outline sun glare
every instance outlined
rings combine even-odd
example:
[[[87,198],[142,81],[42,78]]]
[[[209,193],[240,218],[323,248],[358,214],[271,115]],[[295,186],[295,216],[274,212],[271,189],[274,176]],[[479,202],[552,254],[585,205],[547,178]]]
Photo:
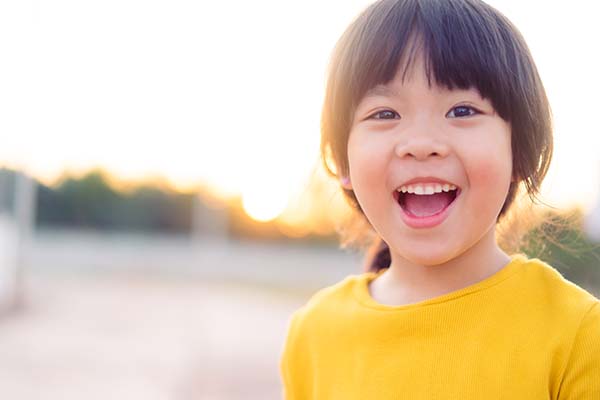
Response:
[[[316,200],[298,200],[300,189],[319,149],[320,116],[327,64],[336,40],[356,14],[374,0],[333,0],[326,2],[305,2],[292,9],[275,0],[260,2],[235,2],[243,11],[231,15],[229,2],[184,2],[175,7],[157,2],[130,0],[116,2],[34,1],[34,19],[30,2],[11,2],[15,16],[0,10],[0,27],[18,40],[0,43],[2,54],[19,62],[0,64],[0,108],[6,111],[0,119],[0,132],[12,132],[2,137],[0,165],[21,169],[49,185],[69,170],[82,173],[99,166],[120,180],[131,181],[162,176],[180,190],[189,191],[201,186],[224,202],[242,197],[244,211],[256,221],[280,220],[281,229],[295,229],[297,235],[316,231],[304,221],[332,219],[331,209]],[[596,71],[600,70],[600,58],[593,50],[598,31],[594,13],[581,13],[588,3],[579,0],[580,7],[563,8],[560,4],[506,0],[489,0],[521,28],[532,50],[554,109],[556,132],[555,159],[544,185],[545,198],[560,207],[576,202],[590,209],[600,194],[599,130],[595,120],[595,96],[600,90]],[[568,29],[554,30],[555,18],[535,19],[541,9],[549,15],[561,15]],[[576,64],[577,74],[564,75]],[[312,29],[306,30],[306,21],[311,21]]]
[[[242,205],[245,213],[253,219],[260,222],[266,222],[276,219],[285,209],[288,202],[288,196],[284,192],[275,190],[271,187],[267,185],[259,185],[246,188],[242,193]]]

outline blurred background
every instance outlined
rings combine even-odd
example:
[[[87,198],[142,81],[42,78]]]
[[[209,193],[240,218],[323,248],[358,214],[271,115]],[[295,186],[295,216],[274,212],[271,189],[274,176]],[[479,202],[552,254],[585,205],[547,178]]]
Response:
[[[320,108],[329,53],[345,27],[370,1],[331,0],[234,2],[142,0],[9,0],[0,2],[0,336],[0,396],[13,399],[211,399],[279,399],[281,391],[278,364],[289,317],[315,290],[362,271],[362,253],[339,249],[335,223],[349,214],[337,187],[321,169],[318,158]],[[550,262],[567,277],[598,296],[600,292],[600,128],[597,123],[600,59],[595,47],[600,34],[590,2],[578,0],[565,7],[561,2],[496,0],[489,2],[507,15],[525,35],[546,86],[555,116],[556,152],[541,198],[553,207],[542,212],[553,224],[541,225],[527,234],[532,240],[522,251]]]

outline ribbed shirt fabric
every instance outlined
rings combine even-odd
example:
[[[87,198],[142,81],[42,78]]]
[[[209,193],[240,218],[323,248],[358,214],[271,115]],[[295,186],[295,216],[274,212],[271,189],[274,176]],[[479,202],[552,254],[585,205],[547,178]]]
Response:
[[[370,296],[368,283],[379,274],[371,273],[350,276],[338,283],[318,292],[301,308],[292,315],[280,365],[284,388],[284,398],[288,400],[421,399],[467,400],[472,399],[557,399],[600,400],[600,301],[585,290],[566,280],[555,269],[539,260],[517,254],[497,273],[475,284],[441,296],[416,303],[399,306],[382,305]]]

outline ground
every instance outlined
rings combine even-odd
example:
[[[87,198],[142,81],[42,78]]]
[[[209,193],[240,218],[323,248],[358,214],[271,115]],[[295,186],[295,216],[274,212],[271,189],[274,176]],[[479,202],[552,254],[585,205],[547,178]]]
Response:
[[[191,245],[187,239],[163,237],[143,238],[63,233],[40,236],[29,246],[22,307],[0,317],[0,384],[4,398],[26,400],[43,398],[47,400],[94,399],[280,399],[281,391],[278,364],[289,316],[316,288],[336,281],[347,274],[358,271],[358,259],[337,249],[213,241]]]

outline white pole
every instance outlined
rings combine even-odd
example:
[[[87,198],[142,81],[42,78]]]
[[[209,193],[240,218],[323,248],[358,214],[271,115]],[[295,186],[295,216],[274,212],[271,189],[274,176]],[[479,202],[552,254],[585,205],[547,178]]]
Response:
[[[25,293],[25,272],[27,260],[27,253],[30,249],[31,241],[35,227],[35,215],[37,186],[35,180],[24,174],[18,173],[15,186],[15,217],[17,224],[17,231],[15,280],[14,299],[13,304],[15,308],[23,305]]]
[[[600,243],[600,197],[597,203],[593,210],[589,214],[585,216],[584,227],[585,232],[589,239],[594,242]]]
[[[587,236],[591,241],[596,243],[600,243],[600,193],[596,199],[596,203],[594,207],[588,214],[584,216],[584,231]]]

